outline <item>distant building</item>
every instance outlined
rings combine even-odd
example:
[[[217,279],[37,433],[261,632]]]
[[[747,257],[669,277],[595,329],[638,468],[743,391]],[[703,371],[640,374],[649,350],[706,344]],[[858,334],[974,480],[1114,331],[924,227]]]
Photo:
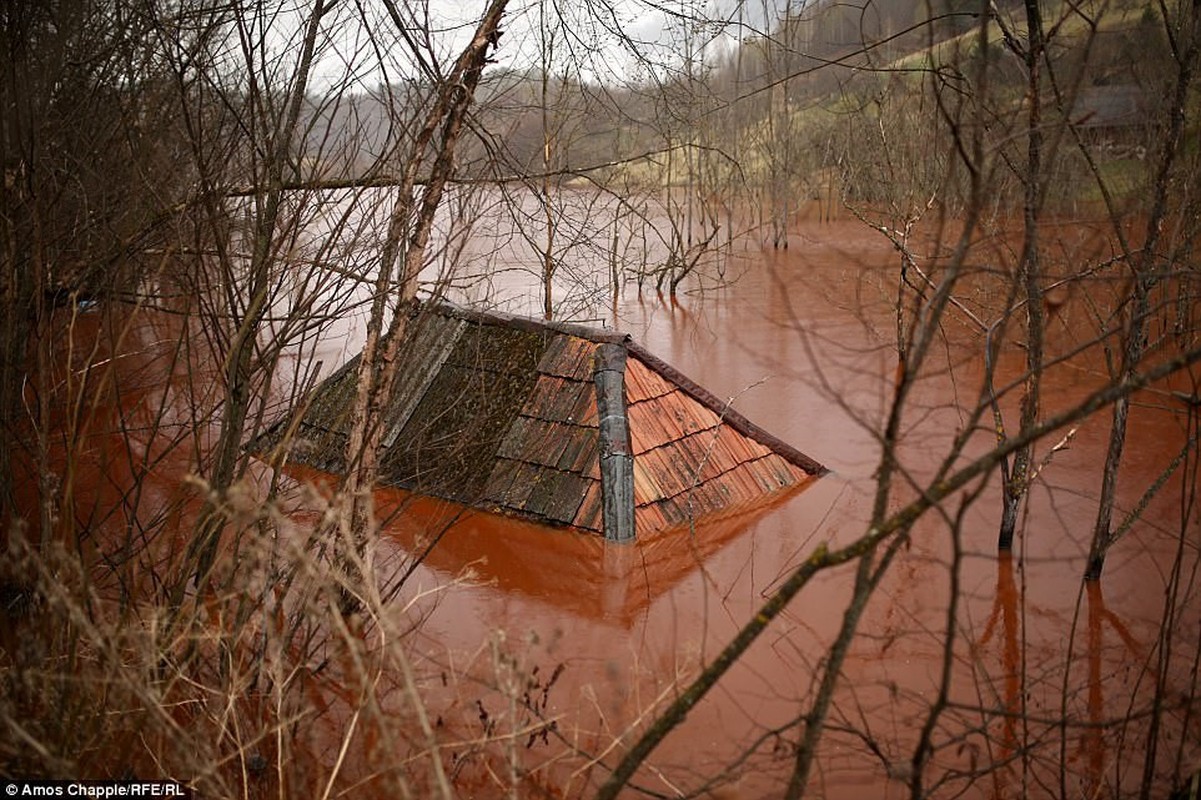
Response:
[[[445,304],[427,304],[413,317],[394,396],[383,423],[382,482],[496,512],[596,532],[616,541],[677,526],[717,512],[748,506],[770,494],[804,483],[825,471],[819,463],[762,430],[624,335],[611,331],[468,310]],[[332,473],[342,472],[359,360],[355,358],[319,386],[289,448],[289,460]],[[287,423],[281,422],[256,444],[261,451],[277,445]]]
[[[1086,140],[1096,146],[1145,146],[1148,136],[1148,130],[1154,119],[1156,108],[1155,102],[1144,89],[1134,84],[1092,86],[1081,89],[1070,114],[1070,120],[1083,134]]]

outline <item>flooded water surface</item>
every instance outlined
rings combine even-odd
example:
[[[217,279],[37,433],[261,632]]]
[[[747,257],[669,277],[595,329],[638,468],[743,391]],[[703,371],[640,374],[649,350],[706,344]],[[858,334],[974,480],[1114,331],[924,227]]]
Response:
[[[557,795],[585,794],[605,771],[581,766],[580,755],[612,765],[625,744],[713,658],[797,565],[821,543],[846,543],[867,531],[882,430],[897,362],[891,333],[896,256],[887,242],[855,223],[804,227],[786,252],[749,246],[733,254],[738,280],[671,300],[627,288],[616,308],[616,325],[766,429],[830,467],[831,475],[749,514],[696,525],[623,547],[474,512],[451,526],[425,560],[420,582],[425,589],[469,576],[431,601],[420,635],[429,669],[478,678],[481,687],[503,685],[497,652],[509,653],[524,674],[557,675],[541,717],[555,722],[559,743],[535,741],[519,755]],[[912,754],[950,658],[946,706],[931,738],[935,749],[925,784],[939,795],[985,797],[1123,794],[1139,786],[1156,658],[1174,659],[1167,694],[1189,697],[1199,626],[1190,583],[1176,612],[1177,651],[1166,655],[1156,646],[1181,529],[1179,477],[1149,504],[1144,522],[1114,548],[1102,584],[1082,586],[1108,430],[1107,414],[1085,421],[1040,475],[1023,513],[1023,534],[1014,553],[998,556],[999,481],[994,474],[971,504],[959,496],[919,522],[872,597],[847,658],[810,790],[823,797],[908,797]],[[793,767],[800,720],[807,713],[850,596],[854,566],[821,573],[655,752],[636,783],[654,796],[778,797]],[[918,384],[903,426],[900,465],[915,482],[929,478],[976,403],[983,372],[977,334],[949,311],[939,368]],[[1143,398],[1131,438],[1120,505],[1128,510],[1184,443],[1186,414],[1159,394]],[[1064,409],[1100,384],[1102,366],[1084,357],[1047,372],[1047,409]],[[505,714],[504,692],[463,693],[462,684],[441,718],[469,740],[484,714]],[[411,554],[425,531],[441,529],[430,509],[403,512],[383,544]],[[1196,757],[1197,727],[1186,702],[1164,712],[1171,742]],[[1013,345],[1002,350],[1001,385],[1021,376],[1024,354]],[[1051,347],[1066,350],[1079,332],[1063,321],[1050,332]],[[945,648],[953,574],[958,593],[951,650]],[[1196,519],[1184,560],[1186,572],[1196,569]],[[994,442],[987,428],[969,445],[969,454],[983,452]],[[913,498],[915,489],[901,483],[893,503]]]
[[[567,529],[547,528],[382,488],[375,496],[385,525],[375,560],[383,575],[412,570],[392,605],[409,621],[415,672],[452,781],[464,797],[506,796],[510,774],[525,774],[518,796],[589,797],[643,728],[709,663],[817,546],[847,544],[866,532],[871,517],[880,446],[897,370],[893,305],[899,256],[887,241],[856,221],[801,225],[783,251],[735,241],[726,257],[724,280],[690,281],[676,299],[626,283],[614,300],[602,274],[575,307],[577,319],[620,329],[762,427],[827,466],[830,474],[751,510],[619,545]],[[1167,796],[1175,763],[1197,764],[1201,754],[1195,682],[1201,625],[1196,586],[1198,523],[1178,470],[1111,553],[1100,585],[1082,584],[1109,430],[1107,410],[1084,420],[1031,486],[1014,553],[997,555],[1000,477],[974,483],[920,519],[873,592],[849,649],[810,783],[812,797],[909,797],[912,761],[921,730],[937,702],[925,788],[940,797],[1123,796],[1140,788],[1150,726],[1159,727],[1154,796]],[[628,796],[755,798],[779,796],[794,767],[798,740],[851,596],[854,562],[819,573],[647,760]],[[171,502],[122,493],[134,473],[152,473],[144,492],[188,495],[189,455],[207,444],[149,374],[172,363],[149,322],[118,375],[158,421],[135,458],[108,456],[87,502],[107,524],[130,532],[142,515]],[[967,315],[950,308],[929,367],[915,387],[901,425],[894,508],[918,496],[980,400],[983,334]],[[1187,406],[1170,394],[1180,381],[1138,395],[1120,487],[1119,509],[1128,512],[1179,451],[1187,435]],[[1105,381],[1105,360],[1092,351],[1059,362],[1045,374],[1045,412],[1067,408]],[[1087,334],[1088,305],[1073,295],[1049,324],[1049,354],[1067,356]],[[998,385],[1019,381],[1025,365],[1020,332],[1010,331],[999,354]],[[495,295],[524,311],[538,309],[537,283],[518,276]],[[340,336],[317,346],[326,373],[353,348]],[[989,414],[967,445],[965,460],[994,446]],[[1004,395],[1003,410],[1016,426],[1018,390]],[[318,474],[292,473],[295,488],[322,482]],[[1038,446],[1042,460],[1067,429]],[[347,718],[335,710],[325,722],[333,730]],[[989,306],[965,296],[977,316]],[[299,500],[295,519],[309,519]]]

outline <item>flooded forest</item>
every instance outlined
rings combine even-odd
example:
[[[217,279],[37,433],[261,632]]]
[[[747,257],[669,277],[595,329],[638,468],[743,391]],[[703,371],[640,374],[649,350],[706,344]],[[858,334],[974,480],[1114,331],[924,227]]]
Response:
[[[5,0],[0,25],[0,779],[180,780],[196,798],[1187,798],[1201,791],[1201,13],[1185,0],[527,0]],[[620,488],[637,508],[618,531]]]

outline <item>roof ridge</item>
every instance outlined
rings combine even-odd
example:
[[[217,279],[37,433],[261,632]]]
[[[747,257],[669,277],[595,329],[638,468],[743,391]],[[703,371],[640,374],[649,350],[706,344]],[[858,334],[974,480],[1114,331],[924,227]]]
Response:
[[[633,340],[630,334],[610,329],[594,327],[576,323],[539,319],[532,317],[493,310],[487,311],[460,305],[444,299],[432,300],[423,301],[417,313],[429,304],[433,311],[473,322],[497,325],[513,329],[531,332],[549,331],[579,338],[598,344],[627,344]]]

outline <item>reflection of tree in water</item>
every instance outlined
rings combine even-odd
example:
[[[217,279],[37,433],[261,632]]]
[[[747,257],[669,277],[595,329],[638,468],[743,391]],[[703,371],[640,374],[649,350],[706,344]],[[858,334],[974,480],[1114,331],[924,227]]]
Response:
[[[1023,689],[1026,685],[1019,611],[1022,595],[1016,581],[1012,552],[1000,552],[997,561],[997,579],[993,607],[977,646],[981,651],[992,640],[1000,623],[1002,690],[1000,709],[1002,724],[998,751],[993,754],[993,763],[999,767],[992,771],[995,796],[1006,796],[1008,763],[1021,754],[1018,747],[1018,725],[1024,718]],[[1096,797],[1102,794],[1107,752],[1106,731],[1110,724],[1105,718],[1102,665],[1105,648],[1105,625],[1109,625],[1124,645],[1125,653],[1138,663],[1144,659],[1144,650],[1121,619],[1106,607],[1099,581],[1085,581],[1088,604],[1087,631],[1087,720],[1078,724],[1081,730],[1078,752],[1084,757],[1085,772],[1081,788],[1083,797]],[[1064,725],[1071,722],[1065,716]],[[1066,771],[1066,763],[1059,766]]]
[[[1085,797],[1098,796],[1102,788],[1106,754],[1104,710],[1104,695],[1102,689],[1102,653],[1104,649],[1104,626],[1107,622],[1119,636],[1130,656],[1141,662],[1143,658],[1143,649],[1133,637],[1123,622],[1111,611],[1106,608],[1099,581],[1085,581],[1088,600],[1088,722],[1085,726],[1080,745],[1086,758]]]
[[[1001,766],[992,772],[996,795],[1001,796],[1005,787],[1006,770],[1004,766],[1016,752],[1016,727],[1020,712],[1022,673],[1021,653],[1018,636],[1018,607],[1019,593],[1014,577],[1013,556],[1011,551],[1000,551],[997,557],[998,573],[993,607],[977,647],[983,649],[993,637],[999,619],[1002,623],[1002,656],[1001,661],[1004,678],[1004,688],[1000,750],[993,758],[993,763]]]

